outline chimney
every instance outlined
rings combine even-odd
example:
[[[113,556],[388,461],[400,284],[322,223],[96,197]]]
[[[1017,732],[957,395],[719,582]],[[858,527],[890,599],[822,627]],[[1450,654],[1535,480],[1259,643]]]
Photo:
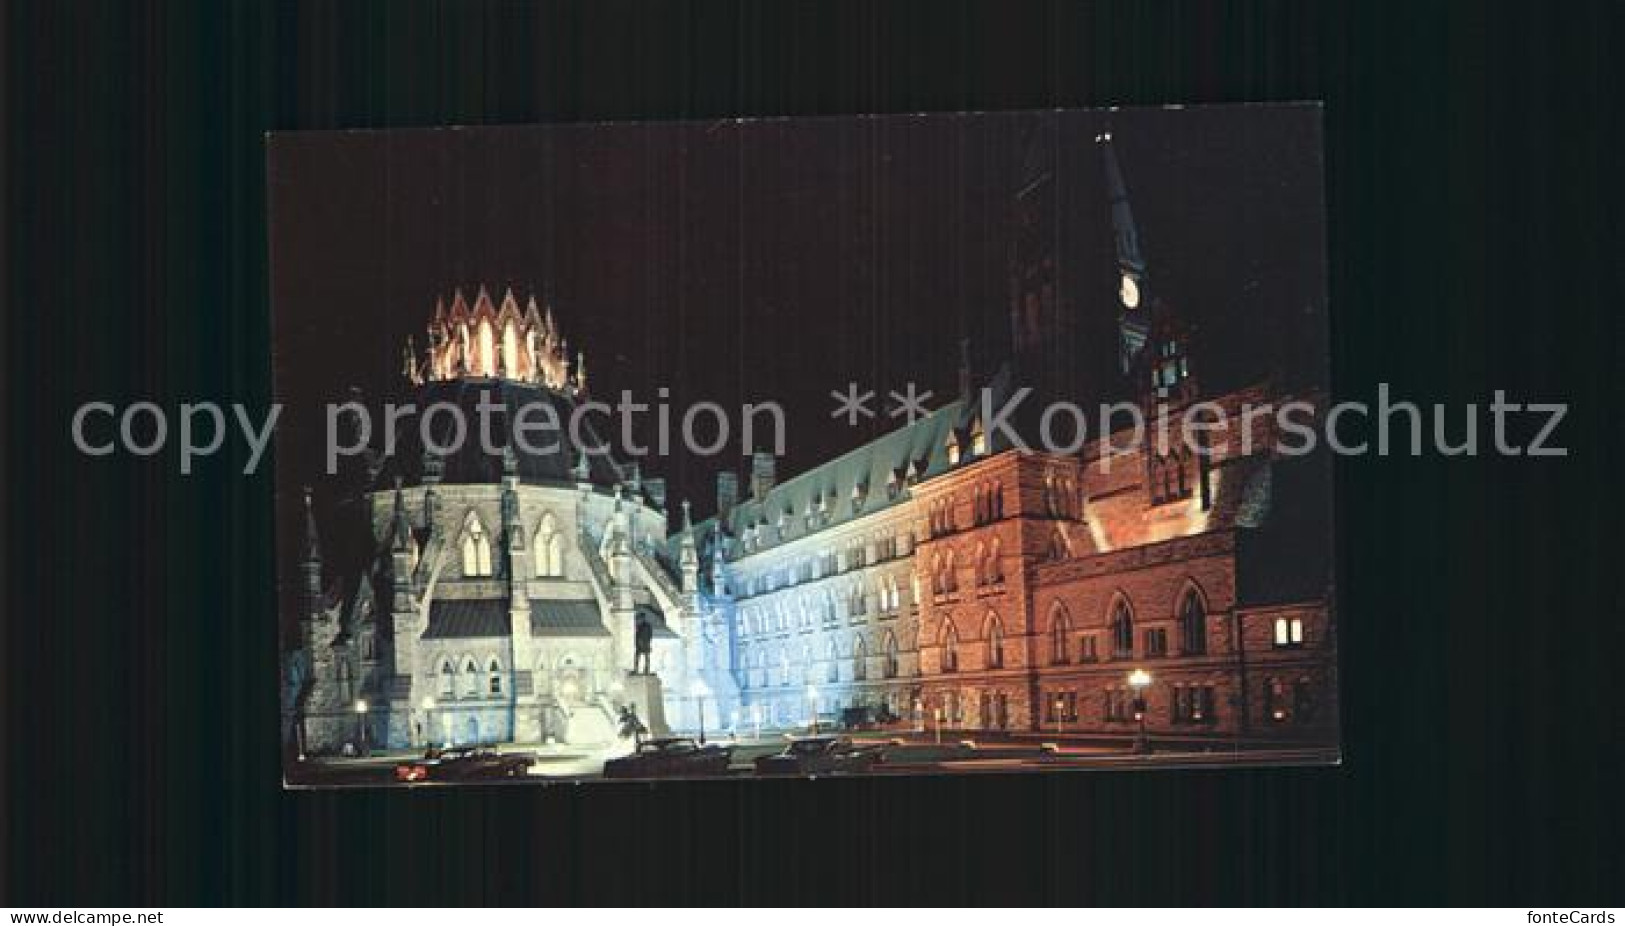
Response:
[[[776,460],[772,453],[762,451],[757,451],[752,454],[751,469],[751,488],[752,498],[757,501],[763,500],[776,483]]]
[[[717,479],[717,510],[719,519],[726,520],[738,502],[738,475],[731,471],[718,472]]]

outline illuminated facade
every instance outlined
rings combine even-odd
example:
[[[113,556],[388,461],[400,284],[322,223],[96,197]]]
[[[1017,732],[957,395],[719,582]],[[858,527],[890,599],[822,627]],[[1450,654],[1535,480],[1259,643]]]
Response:
[[[747,499],[737,500],[737,477],[727,472],[719,479],[718,517],[695,529],[709,561],[708,607],[726,617],[744,721],[788,727],[839,720],[848,707],[893,728],[1099,735],[1133,734],[1140,695],[1148,728],[1161,737],[1331,744],[1336,740],[1336,633],[1332,605],[1329,466],[1324,458],[1280,453],[1273,416],[1243,420],[1243,406],[1274,407],[1320,397],[1287,395],[1266,383],[1219,395],[1204,395],[1193,370],[1194,330],[1155,292],[1109,132],[1100,142],[1117,254],[1117,356],[1147,426],[1140,436],[1121,430],[1065,456],[1008,447],[984,429],[969,391],[934,414],[779,485],[769,458],[755,460]],[[1025,165],[1017,186],[1011,277],[1012,365],[1046,397],[1071,399],[1053,334],[1067,323],[1053,286],[1055,260],[1040,219],[1052,207],[1051,174],[1040,157]],[[1210,424],[1199,452],[1180,439],[1182,415],[1200,402]],[[992,408],[1001,407],[1009,383],[994,378]],[[1127,684],[1135,668],[1152,678],[1142,693]]]
[[[675,725],[693,724],[696,696],[729,698],[732,680],[721,666],[707,675],[698,645],[704,630],[697,597],[698,558],[682,541],[669,545],[664,484],[601,453],[572,452],[565,441],[515,442],[506,427],[492,430],[505,443],[495,455],[470,438],[445,456],[436,450],[456,443],[443,430],[426,442],[416,421],[397,430],[394,456],[368,459],[367,492],[345,508],[333,536],[364,524],[363,554],[340,563],[326,556],[307,493],[299,594],[299,646],[286,671],[290,734],[307,753],[329,753],[351,745],[403,747],[433,742],[613,743],[639,619],[653,627],[652,668],[663,680],[666,718]],[[481,401],[501,406],[510,418],[522,407],[544,405],[565,421],[585,391],[582,360],[566,369],[563,344],[549,314],[540,320],[533,299],[522,317],[510,292],[496,310],[482,289],[471,309],[455,294],[449,314],[439,304],[429,325],[429,349],[422,362],[405,364],[417,408],[449,403],[474,423]]]
[[[1147,426],[1140,435],[1118,430],[1066,455],[1019,448],[981,419],[983,394],[998,409],[1019,379],[1044,384],[1036,400],[1092,400],[1072,394],[1055,330],[1068,325],[1041,216],[1054,207],[1049,172],[1036,160],[1018,186],[1010,291],[1009,363],[977,389],[965,357],[956,400],[837,458],[780,482],[773,456],[755,453],[748,473],[718,473],[715,516],[697,523],[668,511],[663,482],[599,453],[526,451],[511,444],[494,456],[468,440],[454,456],[436,455],[414,425],[398,432],[395,455],[368,466],[367,490],[351,516],[367,526],[366,555],[341,566],[324,559],[312,516],[301,562],[300,646],[288,669],[289,710],[305,749],[321,753],[351,742],[610,742],[639,618],[655,626],[653,668],[664,684],[665,714],[675,728],[726,730],[797,728],[856,719],[895,729],[1113,736],[1134,734],[1142,694],[1147,728],[1163,739],[1336,743],[1336,636],[1330,565],[1330,487],[1326,460],[1281,452],[1272,415],[1246,419],[1243,406],[1276,407],[1299,398],[1266,381],[1217,395],[1201,390],[1196,332],[1159,297],[1134,222],[1121,169],[1104,133],[1101,147],[1117,248],[1117,358]],[[480,289],[470,304],[459,291],[436,303],[423,352],[409,343],[402,362],[418,408],[449,401],[473,421],[480,397],[508,410],[543,402],[563,422],[586,396],[585,359],[570,354],[550,311]],[[1179,420],[1192,408],[1224,411],[1199,453],[1179,440]],[[1133,670],[1151,675],[1143,693],[1127,686]]]

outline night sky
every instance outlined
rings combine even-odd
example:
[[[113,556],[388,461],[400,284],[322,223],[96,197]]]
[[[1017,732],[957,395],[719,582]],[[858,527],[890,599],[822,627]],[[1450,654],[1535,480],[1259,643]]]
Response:
[[[866,429],[831,420],[828,393],[851,380],[881,393],[914,380],[946,400],[955,391],[959,339],[969,337],[979,370],[989,370],[1007,351],[1010,203],[1022,160],[1022,122],[1055,119],[1057,257],[1063,309],[1075,318],[1076,396],[1086,409],[1124,393],[1115,365],[1115,279],[1111,231],[1095,134],[1110,127],[1126,174],[1155,292],[1200,327],[1197,372],[1207,388],[1225,388],[1267,375],[1324,384],[1326,340],[1320,110],[1310,105],[1209,108],[276,134],[269,145],[275,384],[285,408],[277,452],[284,516],[295,485],[315,480],[322,461],[320,405],[359,387],[371,403],[407,397],[399,350],[411,334],[420,348],[436,296],[486,285],[547,298],[573,350],[584,350],[594,396],[613,402],[624,387],[644,401],[668,385],[676,419],[691,402],[779,401],[788,410],[787,456],[778,463],[783,479],[894,426],[882,416]],[[668,477],[671,499],[693,498],[697,516],[712,511],[716,470],[742,466],[736,437],[722,456],[644,461],[644,473]]]

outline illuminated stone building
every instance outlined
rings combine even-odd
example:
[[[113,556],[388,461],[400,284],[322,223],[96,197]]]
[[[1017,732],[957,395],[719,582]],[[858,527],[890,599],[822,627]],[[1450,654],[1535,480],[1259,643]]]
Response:
[[[1100,141],[1118,261],[1116,354],[1147,427],[1091,440],[1073,455],[1010,447],[998,433],[987,433],[971,391],[922,419],[783,483],[776,482],[772,458],[757,455],[743,500],[732,472],[719,477],[718,517],[695,528],[695,544],[708,561],[707,607],[726,619],[743,724],[794,726],[834,721],[853,706],[896,728],[1112,735],[1137,731],[1137,695],[1143,695],[1147,728],[1161,737],[1334,743],[1336,735],[1336,632],[1332,606],[1329,466],[1323,456],[1282,452],[1273,409],[1318,395],[1286,395],[1267,381],[1216,396],[1202,393],[1197,376],[1200,354],[1192,327],[1158,298],[1108,133]],[[1068,397],[1064,365],[1043,333],[1062,314],[1053,287],[1053,260],[1043,238],[1018,231],[1012,265],[1012,365],[1044,400]],[[1041,164],[1019,186],[1017,217],[1044,209],[1047,181]],[[1202,444],[1191,448],[1181,437],[1183,416],[1194,407]],[[1002,374],[991,383],[992,409],[1001,407],[1011,387]],[[1152,677],[1143,693],[1127,686],[1135,668]],[[1244,420],[1244,406],[1270,410]]]
[[[697,555],[682,541],[669,545],[664,484],[599,452],[578,452],[558,433],[520,442],[509,425],[523,407],[566,422],[586,391],[583,360],[571,363],[551,314],[540,315],[533,299],[522,313],[511,291],[496,304],[482,288],[470,305],[460,292],[434,310],[423,355],[408,348],[404,365],[416,409],[442,408],[433,418],[401,420],[392,454],[367,456],[364,491],[342,503],[327,535],[350,541],[344,554],[326,556],[307,492],[303,551],[299,563],[299,642],[285,672],[290,737],[300,749],[317,754],[354,746],[505,742],[610,743],[618,737],[615,721],[639,619],[653,626],[652,667],[664,683],[666,718],[675,725],[694,723],[694,694],[705,686]],[[481,402],[498,408],[490,434],[500,445],[493,454],[475,434]],[[720,664],[708,676],[721,698],[729,698],[732,680]],[[469,430],[459,443],[452,434],[458,415]],[[587,445],[604,447],[586,422]]]
[[[1116,314],[1118,342],[1099,347],[1118,360],[1126,387],[1119,396],[1079,396],[1056,330],[1073,323],[1055,289],[1055,256],[1041,218],[1055,203],[1043,160],[1024,166],[1014,209],[1008,362],[980,383],[962,357],[959,396],[901,428],[783,481],[771,454],[755,453],[748,473],[718,473],[715,516],[695,524],[667,509],[663,483],[602,453],[530,452],[511,443],[492,455],[471,441],[446,458],[425,447],[416,422],[399,430],[395,455],[371,461],[353,518],[366,525],[365,555],[347,565],[325,561],[313,521],[302,562],[301,647],[289,670],[289,707],[311,750],[334,749],[365,727],[373,741],[608,741],[639,615],[656,627],[654,660],[672,726],[694,730],[703,704],[708,727],[736,732],[839,723],[851,708],[892,729],[1126,736],[1137,730],[1136,695],[1144,694],[1146,726],[1161,739],[1336,742],[1336,624],[1332,601],[1329,473],[1325,458],[1283,452],[1273,413],[1244,419],[1244,406],[1275,409],[1298,398],[1266,380],[1216,395],[1202,390],[1198,333],[1158,295],[1109,135],[1100,136],[1119,283],[1089,303]],[[449,401],[474,420],[478,397],[491,396],[511,419],[522,405],[545,403],[564,421],[586,393],[583,359],[570,356],[551,313],[483,292],[436,305],[423,352],[409,345],[404,366],[418,408]],[[1122,429],[1062,454],[1018,447],[983,415],[1016,395],[1017,383],[1037,385],[1028,407],[1062,398],[1091,409],[1115,397],[1137,403],[1147,426],[1138,434]],[[1190,410],[1212,423],[1196,449],[1180,440],[1180,419]],[[1142,694],[1127,687],[1134,669],[1151,675]],[[1028,416],[1017,428],[1035,446]]]

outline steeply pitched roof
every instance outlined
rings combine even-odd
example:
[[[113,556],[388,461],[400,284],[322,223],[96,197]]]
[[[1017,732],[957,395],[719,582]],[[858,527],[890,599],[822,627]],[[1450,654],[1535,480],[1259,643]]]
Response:
[[[449,639],[506,637],[510,635],[509,605],[505,598],[485,599],[441,599],[431,603],[429,625],[422,639]],[[596,599],[562,600],[532,598],[530,602],[530,631],[532,636],[558,636],[599,637],[608,636]]]
[[[508,601],[501,599],[442,599],[431,602],[429,625],[422,639],[440,639],[502,637],[509,635]]]
[[[531,636],[608,636],[609,632],[604,626],[596,599],[570,600],[556,600],[531,598],[530,606]]]
[[[748,528],[765,526],[769,543],[783,543],[883,509],[905,499],[909,477],[923,481],[951,468],[947,449],[950,433],[956,436],[962,449],[961,462],[971,462],[971,425],[982,410],[979,398],[959,398],[906,425],[771,488],[764,499],[749,499],[735,506],[726,519],[726,533],[734,538],[742,537]],[[991,392],[994,409],[1001,405],[1008,390],[1008,375],[1002,372],[986,387]],[[696,526],[697,539],[715,530],[716,523],[707,521]],[[988,446],[989,454],[1004,449],[990,433]],[[894,498],[887,487],[894,479],[899,490]],[[809,528],[808,512],[816,516]]]

